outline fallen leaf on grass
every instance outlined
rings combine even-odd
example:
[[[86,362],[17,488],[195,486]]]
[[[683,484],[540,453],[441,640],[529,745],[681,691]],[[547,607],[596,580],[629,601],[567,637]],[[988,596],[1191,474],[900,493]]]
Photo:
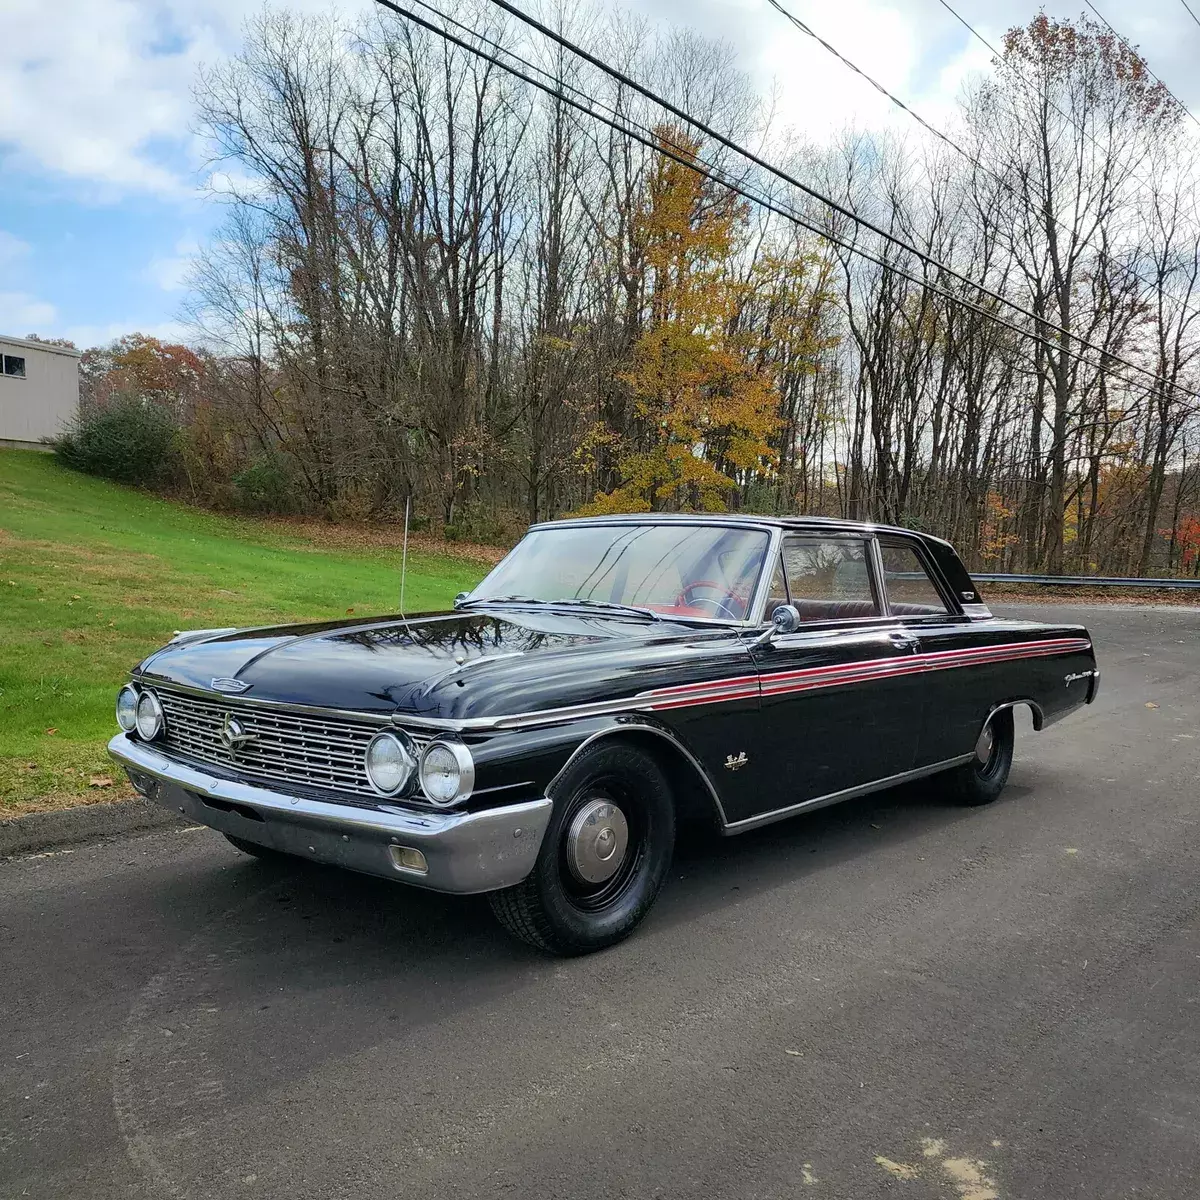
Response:
[[[55,735],[58,731],[58,727],[50,727],[45,730],[45,735]]]
[[[350,615],[354,614],[354,608],[348,608],[346,611],[346,615]]]
[[[88,786],[94,788],[105,788],[113,786],[114,781],[108,775],[93,775],[88,778]]]

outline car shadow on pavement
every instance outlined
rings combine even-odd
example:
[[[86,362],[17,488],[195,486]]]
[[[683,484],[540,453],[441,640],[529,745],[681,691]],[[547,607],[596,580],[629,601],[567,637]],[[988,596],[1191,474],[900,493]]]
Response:
[[[615,983],[614,958],[626,960],[627,971],[650,976],[661,955],[694,955],[694,927],[789,883],[807,889],[814,877],[849,867],[896,850],[934,857],[946,832],[984,814],[945,805],[928,786],[910,785],[732,838],[690,839],[681,846],[668,881],[642,932],[604,954],[563,963],[508,938],[491,918],[485,898],[445,896],[313,864],[259,861],[201,833],[184,835],[191,848],[142,876],[126,903],[152,906],[172,951],[135,1009],[139,1028],[178,1027],[178,1013],[186,1011],[197,1049],[220,1079],[230,1105],[304,1077],[328,1060],[352,1057],[386,1045],[419,1045],[471,1026],[471,1014],[553,1011],[573,1004],[602,1005]],[[148,1075],[164,1069],[158,1050],[135,1067]],[[814,890],[814,903],[841,904],[845,892]],[[131,1039],[138,1047],[158,1045],[148,1033]],[[1019,784],[1001,802],[1023,803]],[[186,1049],[177,1041],[170,1052],[176,1057]]]

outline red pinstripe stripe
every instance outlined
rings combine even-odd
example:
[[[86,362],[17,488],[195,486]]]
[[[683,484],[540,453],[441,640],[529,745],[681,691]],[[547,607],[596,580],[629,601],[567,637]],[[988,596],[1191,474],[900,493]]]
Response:
[[[1064,638],[1032,642],[1010,643],[961,650],[937,651],[905,658],[891,658],[792,670],[764,678],[744,676],[722,681],[706,681],[655,690],[644,696],[652,710],[662,710],[752,698],[759,694],[772,696],[959,667],[1058,655],[1092,648],[1088,639]]]

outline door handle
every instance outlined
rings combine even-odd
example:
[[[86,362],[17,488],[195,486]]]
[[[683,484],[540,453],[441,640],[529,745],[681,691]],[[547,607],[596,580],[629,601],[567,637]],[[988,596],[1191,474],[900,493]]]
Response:
[[[915,650],[919,644],[919,640],[916,636],[900,631],[893,631],[889,633],[889,639],[897,648]]]

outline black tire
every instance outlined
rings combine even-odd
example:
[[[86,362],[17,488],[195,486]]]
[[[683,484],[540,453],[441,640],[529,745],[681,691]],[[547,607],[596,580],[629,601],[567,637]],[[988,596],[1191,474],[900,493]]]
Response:
[[[280,862],[286,860],[289,856],[273,848],[255,843],[224,832],[223,836],[237,849],[247,854],[265,861]]]
[[[669,871],[675,836],[675,814],[671,789],[663,770],[652,756],[627,743],[613,740],[598,743],[583,753],[553,789],[554,808],[534,869],[520,884],[489,894],[490,906],[501,924],[510,934],[548,953],[566,956],[589,953],[617,943],[629,935],[650,910]],[[628,834],[625,849],[611,877],[589,883],[578,874],[580,835],[572,833],[577,820],[597,846],[612,833],[604,822],[618,825],[623,817]],[[598,822],[587,822],[587,816],[606,802],[619,809],[615,819],[608,813]],[[607,862],[594,869],[608,870]]]
[[[1012,709],[1004,709],[994,714],[981,733],[975,757],[969,762],[947,773],[945,777],[947,796],[954,803],[966,806],[979,806],[991,803],[999,797],[1007,781],[1012,764],[1014,748],[1014,725]]]

